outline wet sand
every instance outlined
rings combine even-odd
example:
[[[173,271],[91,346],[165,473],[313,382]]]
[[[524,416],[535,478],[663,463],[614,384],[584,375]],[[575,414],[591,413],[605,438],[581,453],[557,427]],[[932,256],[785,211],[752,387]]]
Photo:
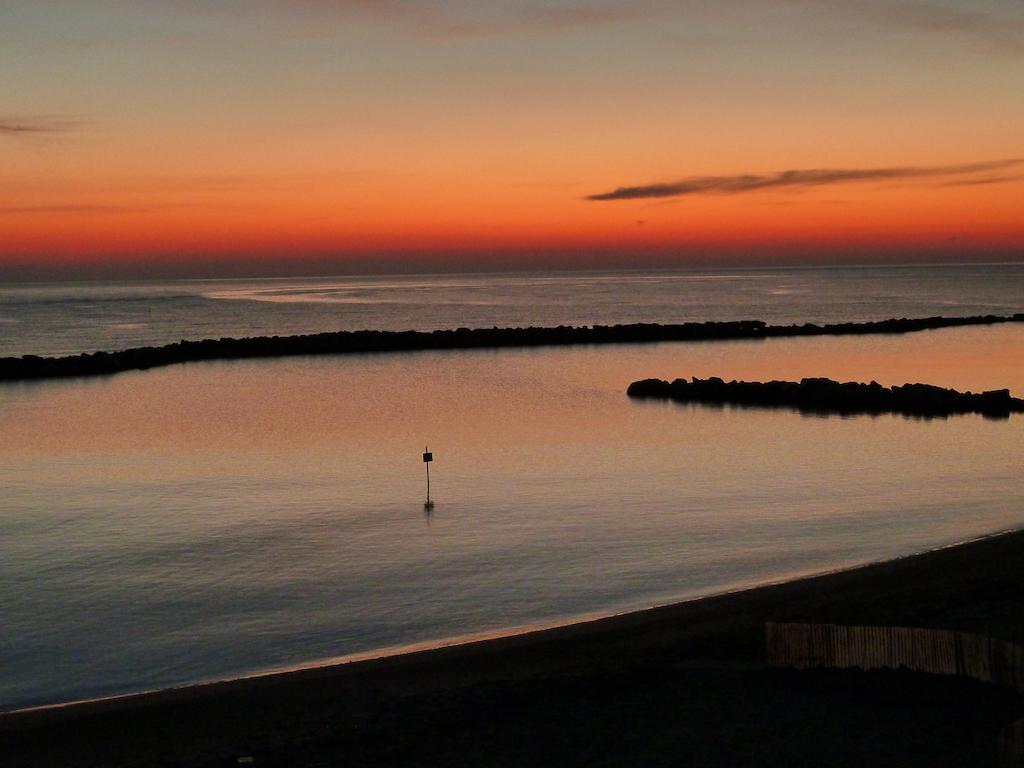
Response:
[[[953,628],[1019,640],[1024,637],[1024,532],[1015,532],[891,562],[527,634],[362,662],[0,716],[0,766],[139,766],[556,765],[993,765],[997,732],[1024,712],[1017,694],[977,682],[890,671],[871,672],[774,670],[763,667],[764,621],[808,621]]]

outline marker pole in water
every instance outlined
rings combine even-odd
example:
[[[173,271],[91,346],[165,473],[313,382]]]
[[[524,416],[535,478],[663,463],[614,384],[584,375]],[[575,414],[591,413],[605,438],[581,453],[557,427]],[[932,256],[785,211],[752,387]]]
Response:
[[[425,445],[425,449],[423,455],[423,461],[426,466],[427,488],[427,494],[426,501],[424,505],[425,509],[432,509],[434,505],[430,498],[430,488],[429,465],[433,460],[432,454]]]

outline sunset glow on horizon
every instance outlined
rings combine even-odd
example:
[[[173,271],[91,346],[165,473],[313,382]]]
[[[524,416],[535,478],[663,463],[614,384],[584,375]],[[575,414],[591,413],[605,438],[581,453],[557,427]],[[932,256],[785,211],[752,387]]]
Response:
[[[1024,99],[1024,7],[1018,2],[773,0],[762,2],[496,2],[483,7],[461,1],[217,0],[205,2],[90,0],[72,5],[46,0],[0,8],[0,61],[8,86],[0,103],[0,274],[73,275],[114,266],[128,273],[175,261],[202,275],[234,263],[307,268],[494,267],[705,263],[709,262],[824,263],[864,260],[1017,260],[1024,256]]]

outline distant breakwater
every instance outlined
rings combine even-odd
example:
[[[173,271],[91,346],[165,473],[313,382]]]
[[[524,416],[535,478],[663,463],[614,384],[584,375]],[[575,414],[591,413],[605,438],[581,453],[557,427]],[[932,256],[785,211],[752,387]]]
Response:
[[[684,403],[792,408],[806,413],[851,415],[892,413],[928,418],[967,414],[980,414],[989,418],[1008,418],[1011,413],[1024,413],[1024,400],[1012,397],[1007,389],[990,391],[977,394],[918,383],[888,388],[874,381],[868,384],[854,382],[842,383],[825,378],[804,378],[800,382],[784,381],[756,382],[735,381],[726,382],[717,376],[707,379],[677,379],[671,382],[657,379],[648,379],[632,383],[627,390],[629,397],[645,399],[667,399]]]
[[[1010,316],[934,317],[816,325],[771,325],[755,320],[674,324],[646,324],[475,329],[423,331],[348,331],[289,336],[212,339],[180,342],[157,347],[141,347],[112,352],[100,352],[61,357],[22,356],[0,358],[0,382],[107,375],[189,362],[311,355],[330,355],[413,351],[612,344],[625,344],[685,341],[750,340],[786,337],[897,334],[952,327],[1024,322],[1024,312]]]

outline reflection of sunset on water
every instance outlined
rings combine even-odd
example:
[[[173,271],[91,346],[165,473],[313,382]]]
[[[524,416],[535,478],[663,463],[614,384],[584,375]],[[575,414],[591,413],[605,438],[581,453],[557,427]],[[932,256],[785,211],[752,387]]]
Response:
[[[1021,764],[1024,744],[1020,697],[1024,664],[1024,429],[1024,352],[1024,3],[1015,0],[171,0],[0,1],[0,719],[0,765],[289,765],[691,765],[946,765]],[[726,380],[684,386],[676,377]]]
[[[0,412],[0,426],[10,438],[0,450],[62,454],[103,449],[118,453],[136,450],[241,450],[245,452],[351,444],[370,451],[383,440],[401,440],[417,432],[447,435],[455,445],[556,444],[578,440],[599,443],[604,434],[672,437],[672,423],[638,423],[624,398],[626,386],[636,379],[716,376],[757,381],[823,376],[843,381],[877,381],[888,386],[918,381],[961,390],[1009,389],[1017,396],[1024,396],[1024,327],[1015,325],[951,329],[894,336],[866,336],[590,347],[427,352],[204,363],[118,375],[109,379],[4,385],[8,407]],[[744,413],[742,419],[758,420],[758,413]]]
[[[842,380],[917,381],[974,390],[1007,386],[1022,394],[1024,327],[1009,325],[911,334],[739,342],[369,355],[190,364],[93,380],[4,385],[0,454],[6,476],[2,518],[19,532],[4,539],[4,562],[37,586],[7,597],[20,602],[42,592],[67,617],[103,610],[63,579],[92,585],[117,605],[125,585],[138,584],[128,616],[170,599],[170,621],[183,622],[204,650],[189,662],[151,644],[154,628],[141,618],[138,654],[135,681],[174,681],[232,669],[242,671],[646,604],[906,553],[1021,524],[1022,498],[1017,480],[1024,441],[1017,415],[1002,423],[971,416],[925,421],[898,417],[808,418],[791,411],[698,407],[629,400],[624,389],[636,378],[715,375],[758,380],[826,375]],[[259,626],[240,656],[222,647],[216,622],[203,625],[221,599],[231,602],[239,626]],[[423,443],[435,452],[430,488],[437,505],[423,521]],[[25,685],[60,686],[29,665]]]

